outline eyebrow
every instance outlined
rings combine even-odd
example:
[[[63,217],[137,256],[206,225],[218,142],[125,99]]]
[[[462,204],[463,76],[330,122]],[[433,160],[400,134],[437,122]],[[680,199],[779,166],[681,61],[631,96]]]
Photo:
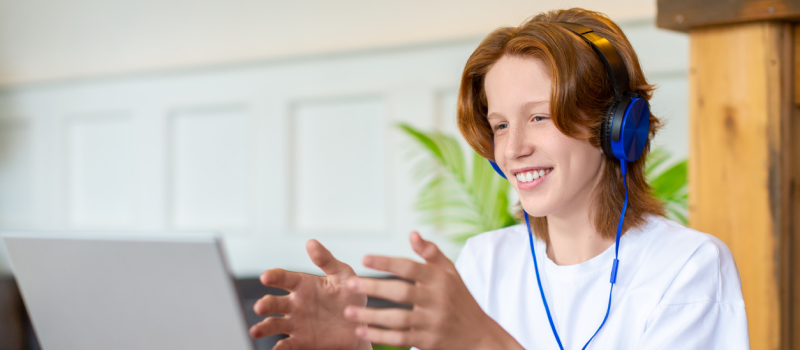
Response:
[[[530,101],[525,103],[520,106],[520,110],[525,110],[544,104],[549,104],[550,100],[539,100],[537,101]],[[501,116],[499,113],[492,111],[494,112],[490,112],[487,116],[487,120],[491,118],[496,115]]]

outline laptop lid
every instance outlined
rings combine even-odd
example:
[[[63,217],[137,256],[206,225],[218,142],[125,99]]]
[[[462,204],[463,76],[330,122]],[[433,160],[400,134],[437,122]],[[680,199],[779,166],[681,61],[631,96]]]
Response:
[[[166,350],[185,349],[201,350],[208,349],[252,350],[253,346],[232,278],[224,259],[220,240],[212,234],[90,232],[5,232],[0,234],[5,242],[16,279],[42,348],[50,350],[162,349]]]

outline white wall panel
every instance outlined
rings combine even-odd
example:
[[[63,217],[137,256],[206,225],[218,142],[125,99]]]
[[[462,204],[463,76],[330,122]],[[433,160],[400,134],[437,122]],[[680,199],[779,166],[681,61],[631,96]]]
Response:
[[[0,121],[0,223],[5,227],[29,227],[35,218],[33,202],[33,141],[32,129],[28,121],[18,120],[20,121]]]
[[[247,109],[243,107],[215,107],[212,108],[189,109],[175,112],[170,121],[171,155],[170,163],[171,167],[170,181],[171,191],[172,227],[180,229],[246,229],[250,222],[251,205],[250,200],[250,175],[251,151]]]
[[[128,117],[112,114],[68,119],[65,127],[68,153],[66,160],[68,172],[67,205],[68,221],[71,227],[81,228],[86,227],[128,227],[133,224],[133,196],[135,175],[132,163],[133,154],[132,139],[132,123]]]
[[[294,191],[291,199],[293,206],[293,227],[299,231],[349,234],[358,233],[382,233],[387,230],[386,200],[387,174],[385,166],[386,148],[385,144],[386,114],[385,105],[380,98],[348,99],[326,102],[308,102],[298,103],[294,110],[291,140],[294,145],[293,166],[291,176]]]

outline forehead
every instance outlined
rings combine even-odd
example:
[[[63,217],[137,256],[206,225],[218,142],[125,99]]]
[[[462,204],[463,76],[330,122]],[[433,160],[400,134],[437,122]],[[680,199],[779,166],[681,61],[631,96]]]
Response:
[[[549,101],[551,89],[551,79],[542,59],[516,56],[503,56],[488,70],[484,83],[484,87],[487,99],[489,111],[504,112],[509,113],[510,109],[514,109],[530,101]]]

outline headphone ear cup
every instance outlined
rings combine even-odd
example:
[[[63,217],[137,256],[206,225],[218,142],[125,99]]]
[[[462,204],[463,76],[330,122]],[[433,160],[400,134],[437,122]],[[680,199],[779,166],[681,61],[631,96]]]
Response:
[[[604,154],[609,157],[615,158],[613,151],[611,147],[611,131],[613,119],[618,102],[614,101],[609,107],[606,112],[604,120],[600,130],[600,140],[601,148]]]

